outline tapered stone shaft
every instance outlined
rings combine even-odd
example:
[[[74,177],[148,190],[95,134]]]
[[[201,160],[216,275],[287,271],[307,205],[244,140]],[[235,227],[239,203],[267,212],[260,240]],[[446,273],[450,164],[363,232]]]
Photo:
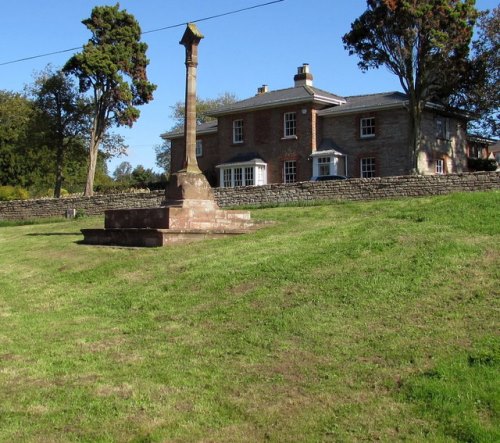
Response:
[[[180,172],[184,172],[201,173],[196,158],[196,128],[197,124],[196,117],[196,97],[197,77],[198,55],[198,45],[202,38],[204,37],[198,29],[195,24],[188,24],[185,32],[180,42],[186,49],[186,57],[185,61],[186,69],[185,113],[184,132],[185,130],[185,158],[183,168]]]

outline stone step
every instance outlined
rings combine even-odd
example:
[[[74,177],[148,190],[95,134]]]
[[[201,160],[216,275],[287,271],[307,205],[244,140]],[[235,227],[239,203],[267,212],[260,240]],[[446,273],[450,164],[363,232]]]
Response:
[[[132,228],[137,229],[152,228],[150,229],[209,229],[230,228],[239,229],[250,228],[253,224],[249,211],[233,210],[227,210],[199,207],[158,207],[156,208],[126,209],[110,210],[105,212],[105,228],[108,229]]]
[[[205,229],[154,229],[119,228],[115,229],[82,229],[81,231],[84,236],[83,243],[91,245],[122,246],[153,247],[159,247],[177,243],[219,238],[247,233],[250,231],[243,229],[219,229],[215,230]]]

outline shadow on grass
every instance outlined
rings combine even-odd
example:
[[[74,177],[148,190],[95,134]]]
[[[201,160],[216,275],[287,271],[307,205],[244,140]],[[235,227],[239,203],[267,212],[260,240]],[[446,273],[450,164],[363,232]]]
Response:
[[[28,236],[69,236],[82,235],[81,232],[53,232],[51,233],[33,233],[25,234]]]

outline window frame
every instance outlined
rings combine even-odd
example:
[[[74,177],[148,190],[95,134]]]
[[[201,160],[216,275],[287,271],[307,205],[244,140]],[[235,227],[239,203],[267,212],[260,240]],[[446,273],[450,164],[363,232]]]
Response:
[[[297,112],[293,111],[283,113],[283,137],[288,139],[297,137]]]
[[[242,119],[235,119],[237,120],[233,120],[232,131],[232,136],[233,144],[240,144],[244,143],[244,120]]]
[[[450,119],[446,117],[439,116],[437,117],[436,118],[436,138],[442,140],[450,140]]]
[[[440,175],[444,175],[445,173],[445,164],[444,159],[436,159],[435,162],[435,174]]]
[[[283,183],[295,183],[297,180],[297,161],[295,160],[285,160],[283,163]]]
[[[359,121],[359,134],[361,139],[374,138],[376,135],[376,121],[374,116],[370,116],[372,117],[361,117]],[[364,124],[369,121],[371,123],[369,124]]]
[[[360,177],[363,178],[371,178],[376,177],[376,158],[374,157],[364,157],[360,159]]]
[[[225,168],[224,170],[223,168],[222,176],[223,180],[222,187],[227,188],[233,187],[233,169],[231,168]]]
[[[232,168],[233,172],[232,171],[233,179],[233,186],[236,187],[240,187],[244,186],[244,182],[243,169],[242,167],[236,167]]]
[[[238,186],[261,186],[267,184],[267,164],[260,159],[257,158],[249,161],[234,163],[226,163],[215,166],[217,167],[219,178],[219,186],[223,188],[231,188],[235,187],[235,180]],[[241,171],[241,183],[240,181],[240,169]]]
[[[317,173],[318,171],[318,177],[326,176],[331,175],[331,164],[332,160],[330,156],[322,156],[317,158],[317,164],[318,168]],[[326,175],[321,173],[322,168],[326,168],[327,166],[327,171]]]
[[[255,182],[255,180],[254,167],[243,167],[243,177],[244,185],[247,186],[254,186]]]
[[[201,139],[197,139],[199,140],[196,140],[196,157],[200,157],[203,156],[203,144]]]

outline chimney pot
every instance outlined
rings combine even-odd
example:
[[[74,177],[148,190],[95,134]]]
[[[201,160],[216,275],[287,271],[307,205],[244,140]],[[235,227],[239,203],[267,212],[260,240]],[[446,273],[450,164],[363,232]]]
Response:
[[[260,87],[259,87],[257,91],[257,95],[259,95],[267,93],[269,89],[268,90],[268,85],[265,85],[265,84]]]
[[[303,65],[297,68],[297,73],[294,77],[294,79],[295,87],[306,86],[313,86],[313,77],[311,73],[310,74],[309,64],[307,63],[303,63]]]

